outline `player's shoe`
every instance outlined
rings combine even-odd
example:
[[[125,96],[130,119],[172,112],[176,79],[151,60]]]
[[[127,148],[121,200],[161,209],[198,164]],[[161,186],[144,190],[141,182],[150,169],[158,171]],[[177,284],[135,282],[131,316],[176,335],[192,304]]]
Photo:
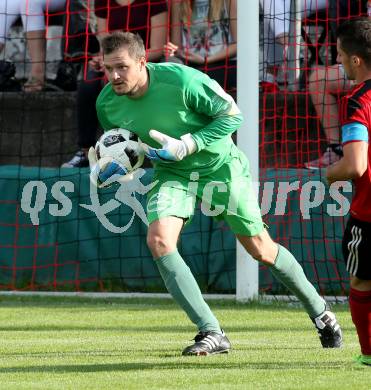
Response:
[[[65,168],[78,168],[89,167],[89,162],[87,157],[84,151],[80,150],[73,156],[73,158],[71,160],[61,165],[63,166],[60,167]]]
[[[363,354],[356,356],[354,359],[355,362],[361,365],[370,366],[371,368],[371,356],[369,355],[364,355]]]
[[[318,332],[321,343],[323,348],[338,348],[342,346],[342,332],[339,324],[336,319],[335,314],[326,308],[324,312],[317,317],[312,320]]]
[[[231,345],[223,330],[221,334],[210,331],[200,332],[194,337],[195,343],[185,348],[182,353],[183,356],[205,356],[215,354],[228,353],[231,348]]]

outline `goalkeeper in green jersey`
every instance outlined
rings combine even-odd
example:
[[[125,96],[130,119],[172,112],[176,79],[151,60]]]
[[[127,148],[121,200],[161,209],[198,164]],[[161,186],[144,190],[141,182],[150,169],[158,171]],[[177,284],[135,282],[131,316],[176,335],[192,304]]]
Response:
[[[125,128],[135,133],[141,138],[146,155],[153,161],[155,186],[150,190],[147,199],[147,215],[149,223],[147,243],[168,291],[199,330],[194,343],[184,349],[183,355],[205,355],[228,352],[231,346],[218,321],[203,298],[194,277],[177,250],[177,241],[184,224],[192,218],[196,199],[202,200],[201,210],[207,214],[226,221],[241,243],[253,258],[267,265],[275,277],[285,285],[301,302],[318,331],[323,348],[341,347],[342,333],[334,315],[305,276],[301,267],[289,251],[272,240],[265,228],[257,201],[253,191],[247,158],[232,142],[231,135],[242,123],[242,115],[232,98],[213,80],[203,73],[182,65],[170,63],[156,64],[146,63],[144,45],[139,37],[131,33],[115,32],[105,37],[102,42],[105,70],[109,82],[97,98],[97,111],[100,122],[104,129]],[[108,165],[102,168],[104,178],[117,169]],[[91,149],[88,155],[92,165],[96,164],[95,151]]]

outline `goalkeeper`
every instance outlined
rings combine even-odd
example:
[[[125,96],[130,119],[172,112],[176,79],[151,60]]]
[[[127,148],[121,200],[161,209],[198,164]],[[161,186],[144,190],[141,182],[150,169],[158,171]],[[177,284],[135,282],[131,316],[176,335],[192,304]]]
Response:
[[[231,345],[218,321],[203,298],[194,277],[177,250],[177,242],[184,224],[192,218],[196,199],[202,200],[202,210],[210,215],[219,211],[217,218],[225,220],[246,250],[257,260],[267,265],[275,277],[281,282],[300,300],[319,333],[322,346],[326,348],[340,347],[342,343],[342,333],[334,315],[307,279],[301,267],[289,251],[272,240],[264,226],[258,204],[253,192],[248,161],[242,152],[232,142],[231,135],[242,123],[242,115],[232,98],[213,80],[203,73],[183,65],[168,63],[158,64],[146,63],[144,45],[139,36],[130,33],[115,32],[103,38],[102,45],[106,74],[109,81],[97,99],[97,111],[100,122],[105,130],[122,127],[134,132],[141,138],[146,155],[154,162],[154,179],[159,181],[147,196],[147,215],[149,223],[147,242],[168,291],[198,329],[194,343],[183,350],[183,355],[205,355],[229,352]],[[88,155],[93,166],[96,161],[95,151],[91,149]],[[101,168],[109,172],[115,170],[109,167]]]

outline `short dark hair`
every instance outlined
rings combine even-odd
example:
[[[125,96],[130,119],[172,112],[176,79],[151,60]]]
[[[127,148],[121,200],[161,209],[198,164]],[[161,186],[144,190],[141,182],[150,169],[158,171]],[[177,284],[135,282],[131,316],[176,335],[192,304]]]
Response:
[[[115,51],[123,47],[127,47],[130,57],[138,60],[139,58],[147,56],[146,55],[145,47],[142,38],[138,34],[134,34],[130,32],[125,32],[117,31],[110,34],[104,37],[102,41],[102,46],[103,54],[110,54]]]
[[[337,30],[337,38],[339,39],[341,47],[347,55],[355,55],[363,59],[367,67],[371,69],[371,18],[363,17],[346,21],[339,26]]]

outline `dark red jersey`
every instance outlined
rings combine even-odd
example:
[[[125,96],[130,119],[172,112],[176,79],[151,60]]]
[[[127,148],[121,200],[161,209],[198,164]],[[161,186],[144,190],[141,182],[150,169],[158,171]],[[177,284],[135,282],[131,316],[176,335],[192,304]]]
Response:
[[[369,143],[371,139],[371,79],[357,85],[348,95],[343,97],[340,108],[340,121],[342,132],[342,143],[345,145],[350,142],[364,141]],[[371,148],[368,148],[368,164],[367,169],[361,178],[354,181],[355,189],[355,193],[351,205],[350,211],[353,217],[359,220],[364,221],[371,222]]]

